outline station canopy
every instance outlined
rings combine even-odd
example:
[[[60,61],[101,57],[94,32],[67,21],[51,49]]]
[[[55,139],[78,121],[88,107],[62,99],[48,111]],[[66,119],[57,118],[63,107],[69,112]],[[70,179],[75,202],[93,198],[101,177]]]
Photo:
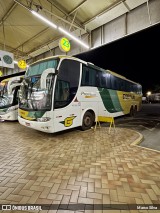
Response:
[[[64,35],[61,31],[51,27],[33,15],[34,14],[30,11],[34,11],[46,18],[58,26],[64,29],[78,37],[86,38],[87,36],[89,37],[91,31],[104,24],[116,18],[121,15],[147,1],[145,0],[77,0],[4,0],[0,2],[0,49],[8,51],[13,53],[16,60],[22,58],[28,59],[34,57],[50,50],[58,46],[58,41]]]

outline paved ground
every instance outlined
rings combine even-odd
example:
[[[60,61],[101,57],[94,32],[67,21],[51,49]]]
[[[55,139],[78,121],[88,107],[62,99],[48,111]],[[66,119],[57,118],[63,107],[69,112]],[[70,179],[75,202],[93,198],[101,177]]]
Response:
[[[142,106],[142,110],[139,112],[137,114],[134,118],[132,118],[128,116],[124,116],[120,118],[116,118],[116,126],[119,127],[123,128],[127,128],[135,130],[139,132],[144,136],[144,140],[139,144],[140,146],[149,148],[160,151],[160,104],[143,104]]]
[[[70,203],[75,204],[79,203],[88,204],[160,204],[160,154],[137,146],[130,146],[130,143],[136,140],[140,135],[134,131],[122,128],[117,128],[115,134],[113,130],[109,136],[106,127],[99,129],[95,132],[91,130],[85,132],[74,130],[57,134],[47,134],[26,128],[15,122],[0,123],[0,204],[58,204],[56,203],[66,204]],[[146,211],[130,210],[110,210],[106,212],[124,213],[125,212],[155,212],[150,210]],[[66,212],[64,211],[52,211],[47,212]],[[96,212],[102,212],[101,210]]]

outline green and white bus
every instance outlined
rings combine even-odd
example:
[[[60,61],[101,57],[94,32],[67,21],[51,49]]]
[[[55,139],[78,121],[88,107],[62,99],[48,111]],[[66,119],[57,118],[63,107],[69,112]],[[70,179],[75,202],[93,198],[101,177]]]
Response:
[[[18,91],[20,87],[20,85],[23,79],[23,74],[22,76],[18,76],[5,79],[0,82],[0,121],[3,121],[8,120],[13,121],[18,119]]]
[[[90,128],[96,120],[98,116],[105,117],[115,117],[133,113],[140,110],[142,97],[142,89],[141,85],[127,79],[126,78],[108,70],[105,70],[92,64],[73,57],[65,56],[58,56],[40,60],[29,66],[19,92],[19,114],[18,119],[21,124],[28,127],[45,132],[52,133],[57,132],[76,127],[81,126],[83,131]]]

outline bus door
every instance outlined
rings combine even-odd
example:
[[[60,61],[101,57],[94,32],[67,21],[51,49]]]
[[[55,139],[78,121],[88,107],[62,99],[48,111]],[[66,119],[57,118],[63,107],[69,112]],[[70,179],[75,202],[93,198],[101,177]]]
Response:
[[[70,83],[65,81],[59,80],[58,80],[56,84],[54,102],[54,130],[55,132],[64,130],[78,126],[80,126],[81,119],[80,116],[80,103],[77,99],[76,94],[77,88],[71,87],[70,88]]]
[[[68,59],[64,59],[61,63],[59,69],[55,87],[54,98],[54,125],[55,131],[59,131],[75,127],[81,125],[80,112],[80,103],[77,99],[77,92],[79,87],[80,79],[80,70],[81,64],[77,61]]]

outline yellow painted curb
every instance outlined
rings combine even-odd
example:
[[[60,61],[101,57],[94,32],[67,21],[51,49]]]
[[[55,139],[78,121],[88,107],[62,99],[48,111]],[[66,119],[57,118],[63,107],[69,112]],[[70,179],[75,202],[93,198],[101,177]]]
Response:
[[[139,138],[138,138],[133,142],[130,144],[131,146],[140,144],[144,138],[142,134],[136,131],[132,130],[132,131],[136,132],[139,136]]]
[[[139,138],[135,140],[135,141],[130,144],[131,146],[135,146],[139,148],[144,149],[151,151],[157,152],[160,153],[160,151],[158,150],[156,150],[149,148],[141,146],[138,145],[142,142],[142,141],[144,138],[142,134],[136,131],[132,130],[133,131],[137,133],[138,135],[139,133]]]

